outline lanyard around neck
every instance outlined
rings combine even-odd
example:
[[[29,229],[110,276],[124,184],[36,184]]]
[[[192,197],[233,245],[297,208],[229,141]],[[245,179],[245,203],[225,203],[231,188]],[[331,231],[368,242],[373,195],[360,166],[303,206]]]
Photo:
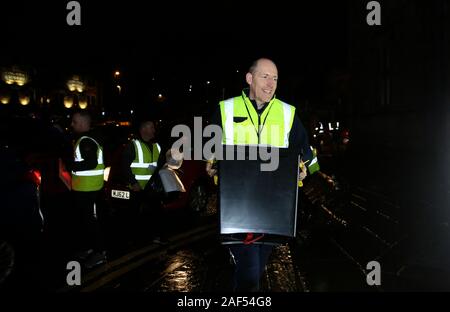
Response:
[[[268,116],[273,105],[272,106],[273,102],[269,102],[269,106],[268,111],[261,125],[259,125],[259,129],[258,130],[249,111],[249,107],[248,109],[247,103],[244,96],[242,95],[243,100],[248,114],[255,130],[257,134],[259,141],[260,133],[261,133],[266,122]],[[257,113],[259,116],[258,112]],[[264,110],[263,111],[264,113]]]

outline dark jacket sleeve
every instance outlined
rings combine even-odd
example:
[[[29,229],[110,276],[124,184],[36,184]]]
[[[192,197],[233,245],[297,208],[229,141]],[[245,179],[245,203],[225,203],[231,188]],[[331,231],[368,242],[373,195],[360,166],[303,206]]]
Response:
[[[218,104],[216,108],[214,111],[209,117],[209,124],[217,125],[221,127],[222,125],[222,123],[220,107]]]
[[[222,119],[220,107],[218,104],[217,106],[213,112],[209,117],[208,122],[209,125],[215,125],[221,128],[222,128]],[[215,145],[212,149],[212,151],[216,156],[216,158],[220,158],[223,159],[224,155],[217,155],[217,151],[215,147]],[[222,141],[222,137],[219,137],[220,141]],[[205,144],[206,140],[202,143]]]
[[[91,139],[86,138],[81,141],[79,146],[80,148],[80,154],[84,161],[78,162],[73,162],[72,167],[72,171],[80,171],[91,170],[95,169],[98,163],[97,160],[97,144]]]
[[[157,163],[157,167],[158,169],[162,168],[162,167],[166,162],[166,154],[170,147],[168,144],[162,145],[163,144],[159,144],[161,149],[159,155]]]
[[[133,161],[135,158],[135,150],[132,141],[130,141],[124,149],[121,161],[121,168],[120,172],[122,173],[123,177],[123,182],[126,184],[133,184],[137,183],[137,180],[136,180],[134,175],[131,170],[130,166]]]
[[[295,116],[289,138],[289,148],[293,148],[293,152],[300,154],[302,159],[305,163],[307,161],[309,162],[313,159],[313,155],[310,147],[308,134],[302,123],[296,114]]]

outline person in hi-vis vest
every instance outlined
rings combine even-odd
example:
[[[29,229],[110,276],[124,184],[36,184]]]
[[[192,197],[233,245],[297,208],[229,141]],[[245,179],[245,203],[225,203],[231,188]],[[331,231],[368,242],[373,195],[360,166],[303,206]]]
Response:
[[[123,174],[122,180],[132,193],[130,197],[131,203],[129,207],[130,210],[124,214],[127,224],[126,229],[129,235],[133,236],[136,235],[136,225],[139,224],[144,227],[150,227],[154,240],[158,242],[162,241],[161,236],[162,229],[161,224],[164,217],[161,209],[161,205],[157,197],[153,196],[147,196],[149,192],[144,192],[145,188],[155,172],[160,158],[161,148],[159,144],[155,141],[156,135],[156,127],[155,122],[150,118],[141,117],[136,122],[136,137],[129,141],[124,150],[122,159],[121,170]],[[150,218],[151,224],[142,224],[146,218],[142,218],[142,214],[146,215],[151,214]]]
[[[88,111],[82,110],[73,114],[71,125],[75,135],[73,154],[73,163],[69,165],[72,173],[71,186],[74,206],[79,217],[81,224],[79,228],[81,239],[81,251],[78,255],[80,259],[85,261],[85,266],[90,268],[106,261],[106,250],[99,220],[100,214],[99,197],[103,188],[104,180],[103,148],[101,144],[91,131],[91,116]]]
[[[306,169],[311,174],[318,168],[308,165],[315,163],[314,156],[310,147],[307,133],[296,113],[295,107],[281,101],[275,96],[278,80],[278,70],[274,62],[263,57],[254,62],[245,77],[249,88],[242,91],[241,95],[220,102],[215,113],[211,118],[211,123],[222,126],[222,145],[269,146],[284,149],[297,155],[302,155],[301,171],[298,180],[303,180],[307,174]],[[236,243],[228,245],[235,265],[234,280],[234,291],[259,291],[261,277],[273,248],[272,244],[265,244],[265,233],[253,233],[241,234],[237,233],[233,238]],[[217,170],[214,166],[214,159],[207,161],[206,170],[210,176],[217,175]],[[275,128],[279,131],[270,131]]]
[[[160,145],[154,141],[156,130],[154,121],[150,120],[145,120],[138,123],[138,136],[130,141],[124,150],[123,165],[123,169],[125,172],[125,182],[131,191],[135,192],[139,192],[145,189],[146,186],[156,169],[161,149]]]

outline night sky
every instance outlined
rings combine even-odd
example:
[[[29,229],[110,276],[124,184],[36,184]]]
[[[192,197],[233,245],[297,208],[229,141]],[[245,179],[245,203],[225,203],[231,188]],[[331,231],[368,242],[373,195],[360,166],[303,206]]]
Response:
[[[67,13],[64,0],[59,6],[55,3],[44,5],[40,2],[24,2],[18,1],[5,7],[1,10],[3,29],[8,30],[1,35],[11,50],[6,51],[7,56],[21,58],[18,60],[53,64],[55,60],[78,58],[74,62],[80,65],[92,65],[100,63],[109,64],[113,62],[129,64],[134,67],[136,63],[163,68],[170,67],[169,73],[175,68],[190,71],[200,68],[205,69],[212,63],[220,63],[219,68],[226,69],[230,64],[247,67],[249,62],[259,55],[271,55],[287,69],[297,65],[304,65],[324,57],[323,63],[340,63],[345,60],[345,2],[333,5],[287,4],[275,6],[256,2],[243,5],[238,2],[222,6],[221,2],[205,4],[185,5],[170,3],[161,6],[151,5],[133,5],[128,1],[120,3],[95,5],[91,2],[79,1],[81,5],[82,26],[68,26],[65,21]]]
[[[322,92],[323,82],[331,70],[345,69],[347,63],[346,20],[346,1],[335,4],[311,4],[311,1],[278,3],[248,2],[200,2],[190,3],[167,2],[158,5],[127,1],[108,4],[81,1],[81,26],[67,26],[66,21],[67,11],[66,2],[46,4],[39,2],[18,1],[8,5],[2,4],[3,41],[2,58],[8,64],[22,64],[43,69],[51,73],[56,69],[60,71],[88,73],[102,79],[109,76],[115,69],[120,69],[131,86],[135,100],[139,98],[138,91],[148,86],[156,76],[163,86],[176,85],[180,89],[187,88],[190,83],[203,83],[208,80],[215,82],[215,86],[231,83],[239,88],[245,86],[244,74],[253,60],[263,56],[272,58],[279,67],[280,80],[279,91],[283,92],[283,78],[304,80],[305,87],[299,91],[306,96]]]

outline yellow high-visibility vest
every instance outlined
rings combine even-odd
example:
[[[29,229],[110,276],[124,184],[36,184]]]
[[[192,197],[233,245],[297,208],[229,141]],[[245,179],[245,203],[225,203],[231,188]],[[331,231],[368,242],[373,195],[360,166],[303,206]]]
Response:
[[[75,162],[80,162],[84,160],[81,155],[80,148],[80,144],[83,139],[89,139],[93,141],[97,146],[97,165],[94,169],[90,170],[76,171],[72,171],[72,190],[88,192],[89,191],[98,191],[103,187],[104,183],[104,173],[103,152],[102,148],[98,142],[92,138],[88,136],[81,136],[77,141],[74,148],[74,158]]]
[[[288,148],[289,144],[289,134],[291,130],[295,114],[295,107],[285,103],[279,100],[274,97],[267,105],[261,115],[258,114],[247,95],[243,91],[241,96],[228,99],[220,102],[220,106],[222,121],[222,127],[223,131],[222,144],[227,145],[250,145],[269,146],[283,148]]]
[[[161,148],[158,143],[152,144],[150,151],[149,145],[144,142],[140,140],[133,140],[133,144],[135,149],[135,157],[134,161],[130,164],[131,170],[142,189],[144,189],[146,185],[155,171],[160,153]]]

